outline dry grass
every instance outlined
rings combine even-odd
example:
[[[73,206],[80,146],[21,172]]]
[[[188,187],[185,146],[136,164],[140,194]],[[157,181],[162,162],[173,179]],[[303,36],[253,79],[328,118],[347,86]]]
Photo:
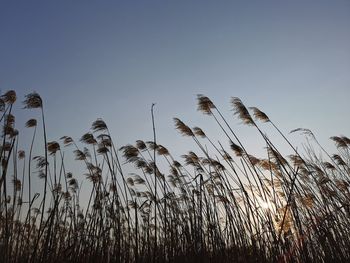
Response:
[[[276,262],[348,262],[350,258],[350,211],[349,207],[350,193],[350,139],[344,136],[331,137],[338,149],[337,153],[329,154],[318,142],[310,130],[296,129],[307,134],[308,138],[316,143],[317,149],[308,144],[303,153],[299,153],[267,115],[255,107],[246,108],[240,99],[232,98],[233,111],[241,121],[257,131],[265,143],[266,153],[265,158],[258,158],[249,153],[231,126],[211,100],[203,95],[198,95],[198,110],[207,115],[222,131],[228,144],[214,143],[200,127],[192,129],[178,118],[174,118],[176,129],[199,147],[183,155],[181,161],[177,160],[166,147],[157,143],[154,125],[154,140],[146,142],[142,140],[117,148],[104,121],[100,118],[92,124],[91,131],[83,135],[77,142],[69,136],[62,137],[60,142],[47,142],[43,102],[38,94],[32,93],[25,97],[24,108],[39,109],[41,118],[29,120],[25,126],[32,129],[24,131],[32,133],[32,142],[28,154],[19,148],[18,141],[20,134],[15,128],[15,118],[11,112],[17,98],[15,91],[9,91],[0,97],[2,129],[0,152],[1,165],[0,196],[0,262]],[[74,153],[76,162],[81,162],[85,168],[85,180],[65,170],[64,150],[67,146]],[[291,154],[284,157],[263,130],[264,125],[271,125],[289,145]],[[91,186],[88,200],[82,206],[80,199],[82,181]],[[33,156],[33,144],[39,140],[48,147],[42,148],[42,156]],[[42,192],[33,191],[33,181],[42,180]],[[42,136],[38,137],[37,132],[40,128]],[[318,153],[323,152],[324,160]],[[213,149],[210,153],[207,144]]]

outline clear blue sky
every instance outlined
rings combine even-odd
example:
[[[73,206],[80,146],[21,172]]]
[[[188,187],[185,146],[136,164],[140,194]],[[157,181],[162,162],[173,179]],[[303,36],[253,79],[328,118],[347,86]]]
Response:
[[[152,134],[149,109],[152,103],[156,102],[156,120],[160,142],[185,153],[187,139],[181,138],[173,128],[172,117],[179,117],[193,126],[199,125],[208,130],[212,129],[210,119],[196,112],[196,93],[207,94],[227,114],[234,128],[240,122],[231,117],[229,98],[233,96],[240,97],[247,106],[259,106],[286,132],[299,127],[311,128],[322,142],[332,135],[350,135],[349,113],[350,85],[350,1],[202,1],[86,1],[32,1],[0,0],[0,86],[1,90],[16,89],[21,101],[24,95],[32,91],[38,91],[44,99],[50,140],[55,140],[65,134],[77,138],[88,130],[92,121],[101,116],[106,120],[119,144],[133,143],[137,139],[151,140]],[[19,113],[18,120],[24,123],[31,114]]]

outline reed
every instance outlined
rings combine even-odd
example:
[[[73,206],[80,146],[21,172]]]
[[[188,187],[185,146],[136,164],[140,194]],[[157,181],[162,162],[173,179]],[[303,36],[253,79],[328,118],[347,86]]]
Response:
[[[203,95],[198,95],[198,110],[207,116],[222,133],[221,139],[208,137],[204,129],[197,127],[192,128],[178,118],[174,118],[175,129],[187,140],[192,140],[196,148],[178,157],[172,155],[171,151],[157,142],[154,109],[154,104],[151,109],[153,137],[150,141],[138,140],[133,144],[118,147],[106,123],[101,119],[96,120],[89,131],[76,141],[68,136],[63,136],[59,142],[47,140],[43,101],[36,92],[26,96],[23,104],[25,109],[39,109],[41,117],[28,120],[25,125],[33,130],[16,131],[16,118],[13,114],[17,99],[15,91],[8,91],[0,97],[1,122],[2,130],[0,144],[1,173],[0,187],[0,262],[240,262],[349,262],[350,258],[350,139],[343,135],[330,137],[338,151],[331,154],[318,142],[315,135],[309,130],[300,128],[292,131],[304,134],[306,138],[303,151],[299,151],[268,115],[255,107],[246,107],[240,99],[235,97],[231,98],[232,117],[226,118],[212,100]],[[233,118],[238,118],[242,123],[257,131],[257,138],[265,152],[265,157],[259,158],[249,151],[231,123]],[[284,156],[265,130],[270,125],[281,137],[290,151],[290,155]],[[24,132],[30,132],[31,139],[27,155],[20,147],[19,140]],[[72,173],[66,169],[74,162],[78,162],[83,168]],[[34,152],[34,146],[41,142],[46,146]],[[90,191],[87,200],[82,200],[82,194]],[[74,154],[75,160],[67,158],[70,151]]]

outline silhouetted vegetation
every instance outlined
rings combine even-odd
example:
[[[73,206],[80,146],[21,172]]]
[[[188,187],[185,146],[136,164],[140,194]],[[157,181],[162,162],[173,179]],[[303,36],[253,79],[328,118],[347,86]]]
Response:
[[[302,152],[298,151],[267,115],[255,107],[246,108],[239,98],[232,98],[231,103],[235,116],[258,133],[266,151],[265,158],[258,158],[249,152],[228,121],[210,99],[198,94],[198,110],[208,116],[222,131],[221,142],[208,137],[200,127],[191,128],[179,119],[174,117],[175,127],[186,140],[193,140],[197,148],[183,155],[178,161],[166,147],[156,142],[156,128],[152,141],[139,140],[119,148],[113,141],[107,125],[101,118],[92,123],[91,130],[77,140],[65,135],[58,141],[47,141],[44,103],[38,94],[32,93],[26,96],[22,105],[40,117],[28,120],[25,127],[32,137],[31,146],[26,152],[20,149],[18,141],[21,134],[15,128],[15,118],[12,114],[16,98],[15,91],[9,91],[1,96],[0,103],[2,130],[0,148],[1,171],[0,190],[0,262],[348,262],[350,258],[350,211],[349,207],[350,159],[350,139],[344,136],[331,137],[339,151],[331,155],[320,145],[311,131],[306,129],[297,129],[293,131],[306,134],[308,142]],[[290,150],[290,155],[284,156],[262,128],[269,124],[285,141]],[[81,162],[86,170],[82,173],[67,171],[67,164],[73,161],[65,159],[64,148],[74,152],[75,162]],[[81,195],[84,187],[91,190],[88,200],[81,202]],[[33,154],[34,143],[43,144],[41,155]],[[33,185],[38,175],[43,185],[40,193]]]

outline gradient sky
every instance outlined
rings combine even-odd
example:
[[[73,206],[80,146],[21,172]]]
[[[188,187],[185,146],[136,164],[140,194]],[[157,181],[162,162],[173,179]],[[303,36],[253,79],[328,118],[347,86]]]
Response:
[[[36,91],[44,98],[50,140],[56,140],[63,135],[70,135],[76,139],[89,130],[92,121],[101,116],[106,121],[119,145],[133,142],[137,139],[151,140],[152,136],[150,109],[152,103],[156,103],[156,118],[159,141],[175,151],[185,154],[188,139],[180,137],[173,127],[172,117],[179,117],[192,126],[199,125],[213,134],[215,140],[222,139],[221,134],[215,134],[212,120],[196,111],[196,93],[208,95],[229,119],[234,128],[240,129],[239,120],[233,118],[229,101],[231,96],[239,96],[247,106],[257,106],[267,113],[286,133],[295,128],[303,127],[312,129],[322,143],[334,135],[350,135],[349,108],[350,90],[350,1],[294,1],[149,1],[30,1],[0,0],[0,87],[2,92],[11,89],[16,90],[20,99],[29,92]],[[35,113],[20,112],[16,118],[23,123]],[[253,148],[255,139],[250,139],[250,133],[243,130],[241,134]]]

